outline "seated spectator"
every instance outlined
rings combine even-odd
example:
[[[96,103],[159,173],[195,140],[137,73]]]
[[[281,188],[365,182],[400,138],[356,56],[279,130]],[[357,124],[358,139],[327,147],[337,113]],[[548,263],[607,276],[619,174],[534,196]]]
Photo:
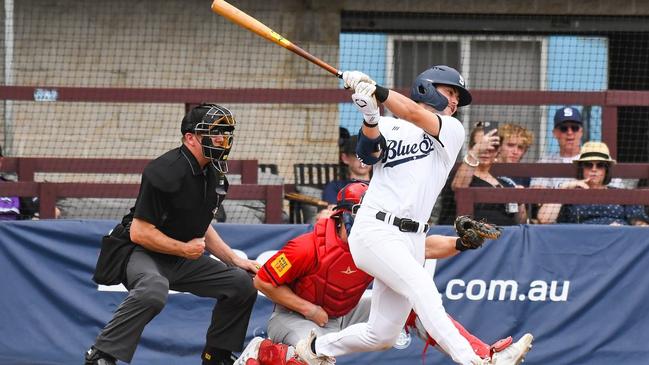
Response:
[[[26,220],[39,219],[39,214],[40,206],[38,197],[0,197],[0,220]],[[15,176],[11,179],[0,174],[0,182],[5,181],[15,181]],[[59,218],[61,214],[60,208],[55,207],[55,218]],[[0,167],[2,166],[3,154],[1,145],[0,148]],[[18,213],[14,214],[14,209],[18,209]]]
[[[356,146],[358,138],[356,134],[347,139],[341,148],[340,159],[343,165],[343,169],[345,176],[341,179],[331,181],[324,186],[322,194],[322,200],[326,201],[333,207],[336,203],[336,198],[339,191],[348,184],[353,181],[369,181],[371,174],[371,166],[363,164],[356,156]]]
[[[20,218],[20,199],[17,197],[0,197],[0,220],[16,220]],[[2,152],[2,148],[0,145],[0,166],[1,168],[4,158]],[[9,179],[7,179],[2,175],[0,175],[0,182],[9,181]]]
[[[356,181],[360,181],[369,182],[371,175],[371,166],[363,164],[356,156],[356,148],[358,137],[357,135],[353,135],[344,141],[340,151],[341,171],[343,178],[331,181],[323,187],[322,196],[322,200],[329,203],[328,207],[319,211],[313,219],[317,220],[329,217],[333,213],[333,209],[336,203],[338,192],[349,183]]]
[[[500,141],[496,129],[489,130],[486,134],[482,123],[478,123],[471,132],[469,142],[469,150],[455,176],[452,183],[453,190],[466,187],[487,187],[510,188],[523,188],[507,177],[494,177],[489,171],[495,161],[499,151]],[[478,218],[484,218],[490,222],[500,225],[513,225],[526,222],[527,214],[524,204],[510,203],[505,204],[491,203],[476,203],[474,210],[474,216]]]
[[[557,140],[559,148],[559,152],[545,155],[537,162],[544,163],[569,163],[578,158],[583,134],[583,124],[581,114],[577,108],[565,106],[560,108],[555,112],[554,119],[553,137]],[[530,187],[547,188],[556,188],[560,184],[571,180],[571,178],[561,177],[550,178],[544,177],[531,179]]]
[[[649,226],[649,218],[641,205],[597,204],[545,204],[539,209],[538,218],[540,223],[571,223]],[[583,145],[579,158],[573,161],[577,168],[576,180],[562,183],[558,188],[567,189],[610,189],[611,173],[612,167],[616,162],[610,155],[607,145],[602,142],[588,142]]]
[[[507,163],[519,163],[533,142],[534,136],[532,132],[518,124],[506,123],[498,126],[498,132],[501,142],[498,155],[498,162]],[[525,187],[529,187],[531,178],[529,177],[513,177],[512,180],[518,185]]]

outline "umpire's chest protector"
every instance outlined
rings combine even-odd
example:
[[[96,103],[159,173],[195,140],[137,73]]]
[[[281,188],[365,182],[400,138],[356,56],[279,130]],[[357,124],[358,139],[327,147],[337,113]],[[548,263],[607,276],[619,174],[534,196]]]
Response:
[[[304,299],[321,306],[330,317],[340,317],[350,312],[358,303],[373,278],[355,266],[347,244],[340,240],[336,232],[336,225],[333,219],[319,220],[313,231],[314,246],[318,263],[312,271],[293,284],[293,289],[296,294]]]

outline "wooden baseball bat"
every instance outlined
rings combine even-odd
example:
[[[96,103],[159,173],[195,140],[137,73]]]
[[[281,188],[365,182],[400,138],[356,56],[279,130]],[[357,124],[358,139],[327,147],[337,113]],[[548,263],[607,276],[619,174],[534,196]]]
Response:
[[[295,201],[319,207],[324,208],[328,207],[329,203],[325,201],[303,194],[292,192],[290,193],[286,193],[285,196],[286,199]]]
[[[212,11],[228,19],[232,22],[244,28],[249,30],[266,39],[289,50],[313,63],[340,78],[342,78],[342,72],[309,53],[274,31],[256,19],[223,0],[214,0],[211,7]]]

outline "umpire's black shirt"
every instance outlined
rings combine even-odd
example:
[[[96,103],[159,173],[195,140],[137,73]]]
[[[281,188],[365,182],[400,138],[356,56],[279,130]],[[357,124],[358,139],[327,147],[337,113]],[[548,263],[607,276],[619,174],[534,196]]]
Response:
[[[171,150],[149,163],[144,170],[137,200],[130,213],[123,218],[122,224],[129,227],[133,217],[143,220],[151,224],[168,236],[179,241],[186,242],[194,238],[203,237],[226,193],[228,188],[228,182],[225,176],[219,173],[210,162],[202,169],[196,159],[186,146],[181,147]]]

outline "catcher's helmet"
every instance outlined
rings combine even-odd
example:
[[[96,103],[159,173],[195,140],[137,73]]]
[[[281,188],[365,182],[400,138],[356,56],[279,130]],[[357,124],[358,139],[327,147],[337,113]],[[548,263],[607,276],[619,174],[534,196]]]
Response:
[[[367,182],[361,181],[355,181],[348,184],[339,191],[337,197],[337,203],[331,216],[333,218],[340,218],[346,229],[348,235],[349,235],[354,221],[354,217],[359,207],[363,197],[368,188]]]
[[[359,205],[361,201],[363,196],[368,188],[368,184],[363,181],[355,181],[348,184],[339,191],[337,195],[337,204],[334,209],[334,212],[345,210],[355,213],[355,207]]]
[[[458,90],[459,96],[459,100],[458,107],[469,105],[472,100],[472,96],[466,88],[464,79],[457,70],[448,66],[441,65],[434,66],[418,75],[412,85],[410,98],[417,102],[422,102],[440,111],[444,110],[448,104],[448,99],[436,90],[435,85],[440,84],[452,86]]]
[[[233,143],[236,121],[233,115],[227,108],[214,104],[202,104],[191,110],[183,119],[181,126],[181,133],[195,133],[201,136],[201,144],[204,156],[210,159],[217,170],[223,173],[227,173],[227,159]],[[214,137],[221,137],[220,141],[216,146],[214,143]]]

